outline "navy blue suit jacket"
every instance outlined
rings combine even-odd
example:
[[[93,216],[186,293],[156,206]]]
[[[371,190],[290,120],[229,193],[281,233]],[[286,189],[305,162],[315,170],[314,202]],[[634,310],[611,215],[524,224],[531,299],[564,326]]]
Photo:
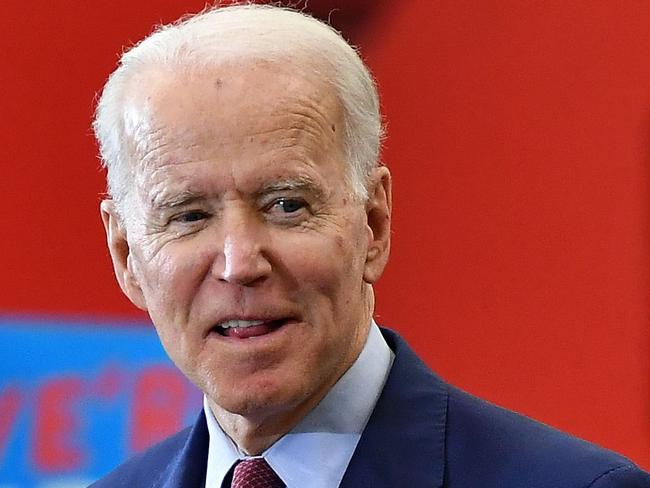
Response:
[[[442,381],[421,361],[400,337],[392,331],[384,329],[383,333],[396,358],[383,391],[356,449],[340,486],[344,488],[360,487],[377,488],[387,487],[428,488],[601,488],[610,487],[633,488],[650,488],[650,474],[643,472],[626,458],[474,397]],[[96,488],[200,488],[204,485],[209,439],[205,418],[202,414],[194,425],[132,459],[92,486]]]

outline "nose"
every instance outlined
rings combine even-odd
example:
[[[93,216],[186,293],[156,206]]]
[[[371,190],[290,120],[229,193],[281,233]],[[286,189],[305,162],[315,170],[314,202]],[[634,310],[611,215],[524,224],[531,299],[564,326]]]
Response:
[[[214,273],[221,281],[244,286],[250,286],[269,276],[272,268],[266,253],[267,238],[262,228],[263,224],[259,223],[248,217],[239,215],[223,221],[223,250],[221,254],[221,259],[216,260]]]

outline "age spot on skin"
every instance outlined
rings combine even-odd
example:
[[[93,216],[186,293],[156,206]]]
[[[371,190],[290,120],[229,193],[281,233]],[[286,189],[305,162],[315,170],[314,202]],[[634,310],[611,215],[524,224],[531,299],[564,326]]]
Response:
[[[344,237],[338,234],[337,234],[335,238],[336,244],[338,248],[344,248],[345,244],[345,240]]]
[[[223,86],[223,82],[221,78],[217,78],[214,83],[215,87],[219,89],[220,88]]]

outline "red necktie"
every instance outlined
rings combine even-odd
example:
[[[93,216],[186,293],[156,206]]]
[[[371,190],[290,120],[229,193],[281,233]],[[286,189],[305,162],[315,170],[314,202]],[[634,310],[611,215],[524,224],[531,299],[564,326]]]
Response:
[[[285,484],[278,476],[264,458],[254,458],[242,461],[235,466],[231,487],[234,488],[285,488]]]

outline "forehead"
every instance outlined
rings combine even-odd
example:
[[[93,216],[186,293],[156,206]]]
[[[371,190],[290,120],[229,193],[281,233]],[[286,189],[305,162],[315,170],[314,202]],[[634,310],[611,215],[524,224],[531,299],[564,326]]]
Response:
[[[179,152],[201,152],[200,158],[216,157],[226,151],[244,153],[256,143],[272,145],[275,140],[284,139],[284,146],[293,145],[296,150],[317,149],[331,151],[340,149],[343,130],[343,117],[341,105],[330,85],[313,74],[297,73],[297,69],[275,63],[250,61],[238,64],[232,63],[206,68],[188,70],[180,68],[152,69],[143,72],[133,79],[128,87],[124,113],[125,134],[131,146],[132,160],[139,166],[165,162]]]

